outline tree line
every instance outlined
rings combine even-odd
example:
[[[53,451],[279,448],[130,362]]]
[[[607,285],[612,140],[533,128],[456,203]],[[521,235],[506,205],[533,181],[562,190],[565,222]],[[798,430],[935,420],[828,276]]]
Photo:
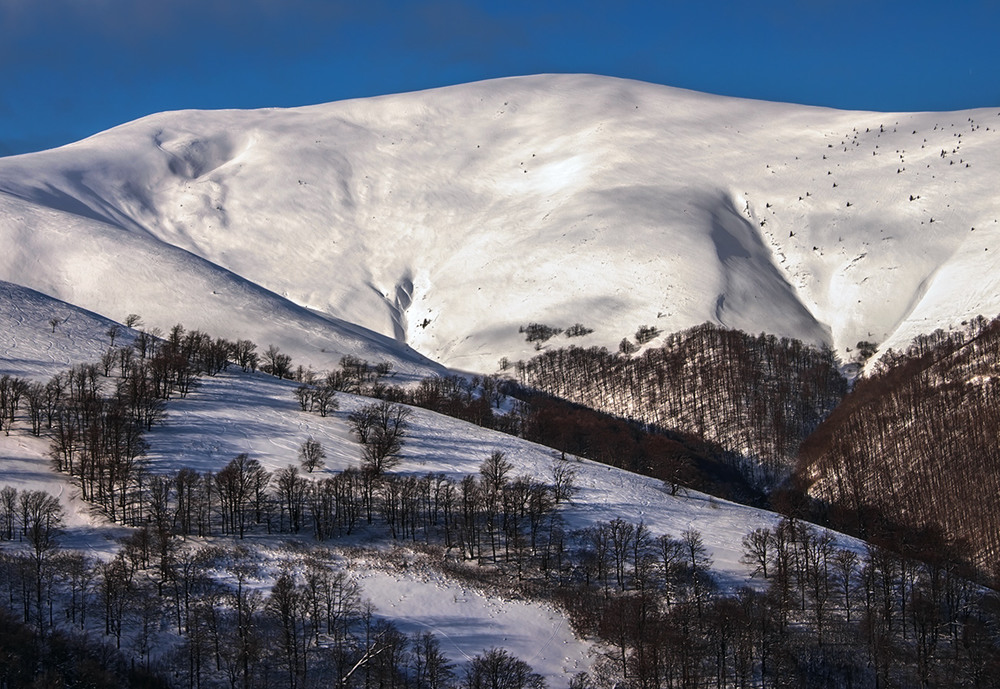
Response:
[[[462,673],[443,653],[437,636],[426,630],[407,635],[391,619],[380,616],[333,554],[318,547],[292,555],[274,572],[248,548],[231,544],[204,545],[188,542],[166,554],[145,529],[123,539],[118,553],[106,562],[52,545],[43,568],[37,570],[31,548],[0,550],[0,576],[4,604],[0,617],[27,631],[31,643],[5,643],[0,659],[0,679],[7,688],[57,685],[110,687],[157,686],[255,688],[360,687],[383,686],[432,689],[493,687],[498,680],[513,688],[544,688],[545,682],[523,661],[501,648],[486,649],[471,659]],[[101,629],[107,642],[82,639]],[[102,657],[100,673],[89,658]],[[52,659],[51,665],[36,665],[38,659]],[[35,605],[36,591],[40,592],[42,605]]]
[[[788,474],[800,444],[839,402],[848,389],[832,350],[813,348],[793,339],[764,335],[755,336],[709,324],[665,336],[663,346],[650,348],[635,358],[601,348],[569,347],[549,350],[515,365],[516,378],[524,385],[597,409],[659,428],[674,429],[716,443],[729,451],[730,460],[756,487],[770,487]]]
[[[50,452],[55,468],[72,476],[80,487],[83,498],[99,506],[113,521],[132,525],[143,520],[148,496],[160,487],[144,485],[148,478],[146,433],[164,418],[167,401],[175,396],[184,398],[196,387],[200,376],[214,376],[236,364],[245,372],[258,371],[288,378],[305,375],[301,368],[293,371],[291,358],[272,345],[260,356],[256,344],[248,340],[228,341],[197,330],[187,330],[178,323],[164,337],[157,331],[137,330],[128,342],[117,324],[106,331],[111,344],[98,363],[76,365],[43,383],[9,375],[0,376],[0,429],[8,434],[19,419],[27,423],[33,436],[47,435],[51,440]],[[138,325],[139,317],[130,314],[129,323]]]
[[[605,524],[606,544],[595,540],[590,552],[597,560],[604,551],[604,577],[561,587],[558,593],[578,629],[597,634],[609,647],[587,678],[588,686],[665,687],[1000,687],[1000,597],[971,583],[958,555],[942,541],[926,544],[937,552],[932,560],[918,560],[875,545],[839,548],[830,534],[798,520],[784,519],[773,527],[754,530],[743,539],[743,559],[760,583],[725,593],[718,590],[702,564],[706,558],[696,534],[684,533],[680,539],[643,537],[640,525]]]
[[[571,687],[783,687],[1000,686],[1000,602],[995,593],[972,584],[958,554],[944,540],[923,542],[933,556],[916,559],[877,545],[839,547],[830,533],[791,518],[746,534],[741,557],[760,584],[731,591],[720,588],[700,532],[688,529],[676,537],[618,518],[569,533],[555,563],[506,557],[482,534],[482,556],[492,567],[466,564],[441,542],[413,543],[455,576],[556,602],[567,611],[578,636],[600,640],[603,650],[591,669],[568,680]],[[2,599],[37,630],[93,629],[98,623],[113,646],[132,654],[134,668],[163,677],[166,683],[185,687],[358,686],[436,687],[545,686],[527,664],[499,648],[485,649],[460,670],[442,654],[439,640],[431,632],[403,635],[391,620],[378,616],[335,556],[321,546],[296,547],[276,570],[243,544],[198,545],[198,541],[173,538],[167,549],[153,525],[134,530],[111,561],[100,562],[76,552],[63,552],[49,539],[43,568],[38,568],[31,534],[37,519],[17,517],[14,538],[26,539],[21,550],[2,549]],[[58,527],[58,502],[30,491],[16,492],[17,501],[54,504],[52,526]],[[491,456],[481,467],[480,480],[491,487],[504,468]]]
[[[739,463],[734,455],[718,444],[686,432],[656,428],[568,401],[495,375],[465,377],[453,375],[428,377],[409,387],[389,384],[386,379],[391,369],[387,364],[371,365],[352,357],[344,357],[340,369],[324,376],[308,371],[295,392],[301,409],[325,416],[339,409],[338,392],[351,391],[388,402],[427,409],[541,444],[559,451],[562,455],[571,454],[664,480],[675,494],[682,487],[697,489],[724,498],[761,506],[766,497],[733,467]]]

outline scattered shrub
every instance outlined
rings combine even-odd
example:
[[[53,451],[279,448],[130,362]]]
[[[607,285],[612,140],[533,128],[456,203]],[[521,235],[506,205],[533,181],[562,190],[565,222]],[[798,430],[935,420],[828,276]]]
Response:
[[[662,331],[654,326],[641,325],[635,333],[635,339],[640,345],[648,343],[660,335]]]
[[[526,342],[544,342],[561,333],[562,329],[552,327],[544,324],[534,323],[528,325],[519,327],[519,333],[526,334]]]
[[[593,329],[586,327],[579,323],[577,323],[565,330],[565,334],[567,338],[580,337],[593,333]]]

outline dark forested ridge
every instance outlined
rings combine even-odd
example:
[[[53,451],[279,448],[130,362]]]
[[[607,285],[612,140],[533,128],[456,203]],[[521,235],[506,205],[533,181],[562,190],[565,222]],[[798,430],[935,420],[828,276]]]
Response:
[[[987,576],[997,576],[996,558],[1000,551],[1000,377],[1000,321],[975,320],[962,331],[938,332],[918,338],[905,353],[887,352],[871,374],[861,379],[839,407],[803,445],[796,477],[800,488],[830,505],[830,516],[838,524],[869,538],[887,523],[940,530],[948,541],[964,541],[974,564]]]
[[[521,437],[554,449],[564,458],[569,454],[661,479],[667,483],[673,495],[682,487],[693,488],[717,496],[759,506],[766,504],[766,494],[750,484],[738,468],[738,456],[718,444],[689,432],[661,428],[623,418],[554,396],[495,375],[468,379],[457,375],[426,378],[411,386],[390,385],[385,382],[386,371],[346,356],[339,369],[324,376],[307,375],[295,393],[303,409],[327,415],[338,391],[352,392],[430,410],[485,427]]]
[[[767,504],[766,494],[750,484],[745,476],[733,466],[734,455],[717,444],[690,433],[652,427],[638,422],[630,421],[543,393],[509,385],[505,390],[522,402],[518,419],[518,432],[521,437],[572,455],[576,455],[663,480],[671,494],[676,494],[682,487],[695,489],[720,497],[758,506]]]
[[[516,366],[517,377],[524,385],[622,417],[692,434],[728,449],[737,467],[756,485],[766,485],[787,473],[801,443],[839,402],[847,390],[847,382],[839,373],[833,351],[813,348],[795,340],[767,335],[755,336],[706,324],[665,337],[663,346],[649,349],[634,358],[599,348],[552,349]]]

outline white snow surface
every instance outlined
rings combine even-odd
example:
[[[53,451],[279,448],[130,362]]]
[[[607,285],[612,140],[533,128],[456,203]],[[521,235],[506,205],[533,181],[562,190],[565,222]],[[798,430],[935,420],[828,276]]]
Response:
[[[534,671],[546,677],[550,688],[568,684],[567,678],[589,669],[593,660],[591,643],[575,638],[565,614],[551,607],[526,601],[497,598],[453,582],[409,572],[366,569],[356,578],[367,596],[380,602],[381,613],[394,620],[403,633],[431,631],[438,637],[443,652],[456,663],[463,664],[484,651],[496,647],[503,648],[529,664]]]
[[[436,369],[430,360],[467,371],[492,372],[501,356],[516,360],[534,353],[516,329],[532,321],[564,328],[578,321],[596,331],[585,338],[560,342],[614,347],[643,324],[673,331],[706,321],[833,345],[844,355],[862,339],[898,348],[920,333],[1000,311],[1000,202],[1000,108],[944,113],[852,112],[711,96],[658,85],[587,75],[543,75],[496,80],[407,94],[288,109],[171,112],[153,115],[55,150],[0,159],[0,277],[116,319],[134,311],[163,330],[177,322],[221,335],[277,344],[298,362],[329,369],[343,354],[393,362],[400,373],[422,374]]]

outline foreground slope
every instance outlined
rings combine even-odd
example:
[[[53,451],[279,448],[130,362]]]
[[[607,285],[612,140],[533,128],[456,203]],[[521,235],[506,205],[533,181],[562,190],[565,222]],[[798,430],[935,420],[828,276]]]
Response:
[[[492,371],[499,357],[522,358],[532,351],[517,327],[533,320],[564,328],[578,321],[596,331],[579,342],[613,347],[643,324],[673,331],[706,321],[833,345],[846,354],[860,339],[891,345],[970,316],[1000,311],[995,280],[1000,226],[991,188],[1000,170],[1000,114],[994,110],[907,114],[847,112],[718,97],[601,76],[549,76],[497,80],[423,92],[283,110],[162,113],[125,125],[61,149],[0,160],[0,238],[18,249],[0,258],[0,277],[112,316],[137,310],[155,324],[219,322],[223,336],[282,342],[315,364],[361,349],[419,369],[377,333],[453,367]],[[296,345],[287,332],[298,327],[309,331],[309,345]]]
[[[346,420],[352,411],[369,402],[369,398],[340,393],[340,409],[326,417],[301,411],[293,393],[298,383],[263,375],[232,372],[204,378],[188,397],[171,399],[165,420],[149,433],[149,471],[163,474],[186,466],[199,472],[218,471],[235,456],[245,452],[270,471],[299,463],[298,451],[305,438],[314,437],[327,451],[326,467],[317,471],[316,478],[361,465],[361,452]],[[616,518],[645,523],[653,532],[677,535],[688,528],[701,531],[715,561],[717,572],[727,585],[742,585],[750,574],[741,560],[743,536],[752,529],[773,526],[781,518],[776,514],[691,491],[671,496],[661,481],[588,460],[572,461],[578,491],[565,516],[571,528],[581,528]],[[0,284],[0,372],[42,381],[76,363],[86,363],[103,354],[107,342],[104,331],[111,322],[29,291]],[[402,462],[394,471],[419,475],[437,472],[456,480],[479,471],[480,465],[497,449],[514,465],[513,473],[550,481],[552,466],[563,462],[557,452],[531,442],[415,407]],[[55,485],[65,480],[48,467],[45,442],[20,429],[3,442],[4,451],[14,457],[20,448],[36,462],[35,471]],[[55,312],[64,322],[53,331],[41,316]],[[72,490],[60,488],[56,492],[72,494]]]
[[[326,418],[301,411],[294,398],[295,383],[259,374],[228,373],[205,379],[187,398],[170,400],[165,421],[150,433],[149,472],[166,475],[184,466],[202,472],[217,472],[236,455],[245,452],[272,471],[297,462],[298,448],[307,436],[320,440],[328,452],[327,465],[314,475],[318,479],[360,464],[360,449],[350,431],[347,416],[369,399],[343,394],[339,411]],[[349,570],[378,608],[378,615],[397,620],[404,632],[435,631],[447,655],[459,664],[490,646],[503,646],[529,661],[554,686],[593,663],[594,642],[576,638],[565,613],[530,600],[512,601],[446,577],[433,567],[398,569],[369,555],[349,560]],[[700,530],[715,562],[715,571],[724,589],[731,590],[749,581],[750,571],[741,561],[743,535],[754,528],[773,528],[779,516],[696,493],[669,496],[661,482],[588,461],[572,462],[580,492],[564,510],[568,528],[585,528],[617,518],[646,524],[655,534]],[[115,322],[15,285],[0,282],[0,373],[42,381],[76,363],[96,360],[107,350],[107,332]],[[517,472],[547,481],[553,465],[564,462],[547,448],[416,408],[399,473],[418,475],[435,472],[456,479],[478,473],[481,462],[496,450],[504,451]],[[115,539],[132,531],[112,524],[81,499],[74,483],[51,468],[46,437],[35,438],[19,423],[9,435],[0,434],[0,484],[23,490],[44,490],[59,497],[67,516],[61,544],[109,559],[118,547]],[[268,589],[281,567],[301,553],[301,545],[282,546],[283,538],[260,533],[249,536],[261,560],[271,563],[259,574],[259,587]],[[123,329],[116,344],[128,344],[133,334]]]

